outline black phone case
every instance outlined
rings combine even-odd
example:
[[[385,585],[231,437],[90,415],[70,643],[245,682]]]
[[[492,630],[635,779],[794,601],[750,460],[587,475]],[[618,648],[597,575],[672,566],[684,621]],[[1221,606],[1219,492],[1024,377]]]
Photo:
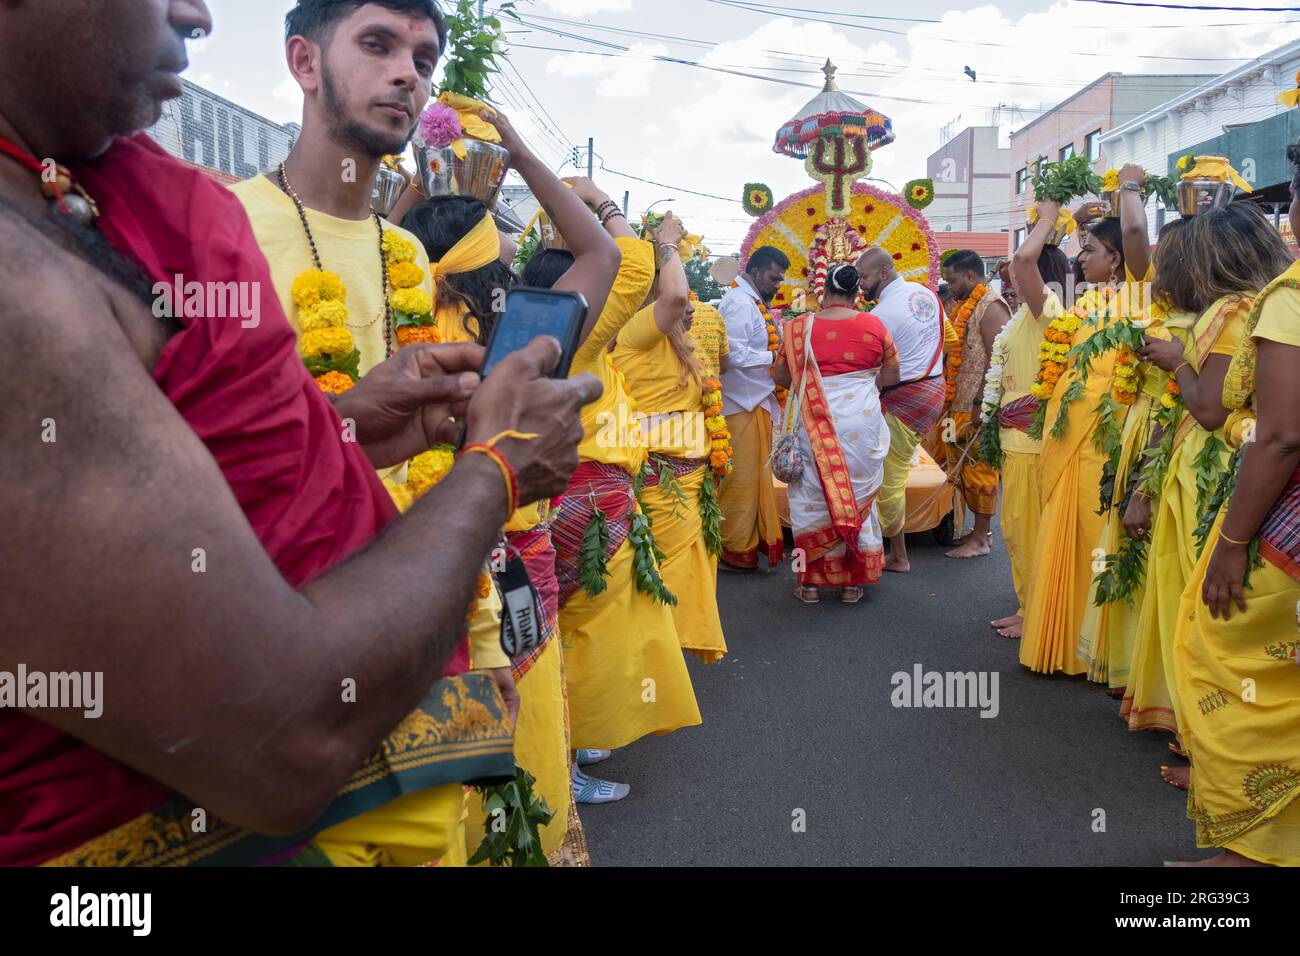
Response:
[[[523,286],[519,286],[510,290],[507,295],[514,292],[542,292],[551,296],[562,296],[574,300],[579,307],[578,321],[574,322],[568,336],[568,341],[562,341],[562,355],[559,363],[550,377],[558,379],[567,378],[580,341],[581,331],[587,315],[588,305],[584,296],[577,292],[552,290]],[[486,356],[492,354],[496,336],[502,323],[496,322],[486,346]]]

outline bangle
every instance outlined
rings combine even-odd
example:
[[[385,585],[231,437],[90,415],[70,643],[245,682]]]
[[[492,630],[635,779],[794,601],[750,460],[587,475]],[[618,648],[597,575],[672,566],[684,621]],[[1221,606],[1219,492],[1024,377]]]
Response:
[[[475,443],[464,448],[463,455],[478,453],[485,455],[498,467],[506,484],[507,496],[507,514],[511,515],[517,510],[518,502],[518,479],[514,470],[499,451],[487,444],[481,443]]]
[[[1251,542],[1251,540],[1239,541],[1232,538],[1221,530],[1219,535],[1221,539],[1233,545],[1240,546],[1248,546]]]
[[[1134,182],[1130,182],[1119,185],[1119,190],[1128,190],[1138,192],[1140,193],[1142,188],[1141,184]]]
[[[1190,367],[1190,362],[1185,361],[1175,368],[1170,377],[1176,380],[1177,374],[1183,367]]]
[[[621,209],[614,201],[607,199],[595,208],[597,215],[601,214],[607,207],[611,207],[615,209]]]
[[[610,221],[615,218],[626,218],[620,208],[616,207],[607,211],[599,217],[600,224],[604,226]]]

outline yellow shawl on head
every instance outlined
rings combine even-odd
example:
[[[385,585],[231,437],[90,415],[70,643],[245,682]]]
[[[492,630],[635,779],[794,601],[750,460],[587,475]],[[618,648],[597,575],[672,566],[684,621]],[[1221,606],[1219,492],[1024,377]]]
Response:
[[[490,212],[485,211],[483,218],[443,256],[437,261],[429,262],[435,297],[435,320],[443,341],[456,341],[458,337],[448,334],[450,327],[458,324],[464,312],[464,304],[447,283],[448,277],[473,271],[488,265],[499,258],[501,249],[498,231]]]

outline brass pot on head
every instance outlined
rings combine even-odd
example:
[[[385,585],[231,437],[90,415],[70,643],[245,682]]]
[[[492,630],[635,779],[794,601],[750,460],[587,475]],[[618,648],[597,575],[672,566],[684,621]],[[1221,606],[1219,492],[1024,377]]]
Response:
[[[541,242],[544,249],[569,251],[570,248],[560,232],[551,220],[546,210],[541,209],[538,222],[541,236]]]
[[[1224,206],[1231,202],[1238,189],[1234,182],[1199,178],[1191,180],[1182,180],[1177,184],[1179,213],[1184,217],[1192,217],[1208,209]]]
[[[1100,195],[1102,202],[1108,205],[1107,218],[1120,218],[1120,190],[1115,190],[1105,190]]]
[[[489,210],[493,209],[499,197],[510,159],[509,151],[499,145],[465,138],[466,155],[463,159],[457,156],[450,146],[440,148],[421,146],[416,148],[420,177],[425,195],[430,198],[445,196],[465,196],[481,200]]]
[[[396,203],[406,186],[406,180],[401,173],[381,163],[372,196],[372,207],[379,216],[386,218]]]

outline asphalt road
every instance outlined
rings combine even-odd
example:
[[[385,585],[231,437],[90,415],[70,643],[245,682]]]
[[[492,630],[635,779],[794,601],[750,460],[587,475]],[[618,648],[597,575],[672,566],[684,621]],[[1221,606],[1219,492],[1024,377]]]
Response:
[[[1199,858],[1182,793],[1161,782],[1158,766],[1169,762],[1165,734],[1129,733],[1118,717],[1118,702],[1082,679],[1034,676],[1018,664],[1017,643],[999,637],[986,622],[1015,610],[1005,547],[997,533],[992,556],[962,561],[947,559],[928,534],[909,539],[913,573],[886,575],[857,606],[800,604],[792,597],[793,575],[787,565],[775,574],[721,575],[719,599],[730,654],[716,666],[688,660],[704,723],[700,727],[639,741],[593,769],[599,776],[631,783],[631,796],[616,804],[581,807],[593,861],[597,866],[894,865],[1159,865],[1163,858]],[[981,719],[978,708],[894,708],[892,674],[912,671],[917,663],[927,670],[998,674],[998,716]],[[1093,831],[1098,809],[1104,812],[1105,832]]]

